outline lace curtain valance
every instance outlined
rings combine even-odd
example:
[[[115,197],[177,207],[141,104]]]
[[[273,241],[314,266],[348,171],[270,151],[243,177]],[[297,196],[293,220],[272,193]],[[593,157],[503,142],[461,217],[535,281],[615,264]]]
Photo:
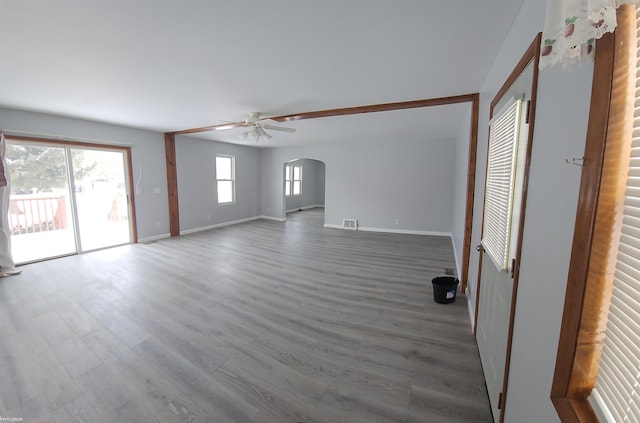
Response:
[[[596,39],[608,32],[613,32],[616,27],[616,9],[624,3],[639,4],[640,0],[548,0],[542,40],[540,64],[541,69],[561,62],[565,69],[593,60]]]

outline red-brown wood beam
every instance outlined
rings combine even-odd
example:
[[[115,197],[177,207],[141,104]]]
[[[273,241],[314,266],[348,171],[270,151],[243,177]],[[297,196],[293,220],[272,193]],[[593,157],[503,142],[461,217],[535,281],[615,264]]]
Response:
[[[177,173],[175,142],[175,135],[170,133],[164,133],[165,143],[166,164],[167,182],[167,188],[169,211],[170,235],[173,237],[180,235],[179,208],[178,194]]]
[[[379,104],[315,111],[270,117],[270,119],[280,122],[284,122],[316,118],[342,116],[350,115],[389,111],[445,105],[469,102],[474,102],[474,97],[478,94],[467,94],[463,95],[445,97],[401,102]],[[228,129],[234,127],[242,127],[246,126],[244,122],[233,122],[209,126],[180,130],[166,133],[172,135],[188,134],[211,131],[222,128]]]

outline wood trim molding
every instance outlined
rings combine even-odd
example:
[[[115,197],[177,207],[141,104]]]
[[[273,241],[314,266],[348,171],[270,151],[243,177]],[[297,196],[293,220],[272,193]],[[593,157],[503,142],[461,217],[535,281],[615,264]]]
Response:
[[[521,262],[525,220],[527,208],[528,188],[528,183],[534,135],[538,80],[540,53],[542,35],[540,32],[533,41],[516,67],[522,73],[531,62],[533,62],[533,71],[529,112],[528,142],[526,155],[520,218],[518,225],[518,234],[516,250],[516,257],[515,266],[513,272],[513,289],[511,299],[510,314],[507,339],[507,346],[505,358],[505,366],[502,393],[503,392],[499,423],[504,423],[506,406],[508,397],[508,386],[510,371],[510,366],[512,347],[512,340],[514,332],[516,307],[518,294],[520,266]],[[517,77],[512,79],[511,83],[515,82]],[[496,104],[492,103],[492,110]]]
[[[489,119],[493,118],[495,107],[500,100],[531,61],[539,62],[540,45],[542,33],[538,33],[510,74],[490,103],[490,114]],[[477,336],[477,330],[479,303],[481,284],[482,265],[483,253],[481,250],[479,256],[478,271],[476,285],[475,311],[473,323],[473,335]],[[537,97],[538,75],[539,72],[537,64],[535,66],[532,84],[532,99],[530,120],[531,124],[529,128],[529,139],[533,140],[533,130],[535,118],[535,100]],[[528,168],[529,164],[527,162],[527,170],[525,173],[525,183],[528,183]],[[481,232],[484,227],[484,214],[483,212],[481,227]],[[523,218],[526,211],[523,209],[521,217]],[[518,248],[518,257],[521,251]],[[484,196],[483,203],[487,200]],[[513,311],[514,304],[512,304],[512,313]],[[522,233],[519,234],[521,240]],[[487,146],[487,155],[488,153],[488,144]],[[506,396],[506,389],[504,393]]]
[[[479,123],[479,94],[475,94],[471,103],[471,112],[470,133],[468,155],[468,164],[467,187],[464,235],[462,259],[462,265],[460,278],[461,282],[461,293],[465,294],[468,286],[468,278],[470,258],[474,205],[477,158],[478,129]]]
[[[128,175],[129,194],[128,199],[130,208],[132,225],[131,224],[132,232],[132,243],[137,243],[138,241],[137,220],[135,202],[135,194],[134,177],[132,161],[132,154],[131,147],[125,147],[127,160],[126,163]]]
[[[573,374],[573,370],[587,277],[589,259],[591,252],[604,155],[606,132],[609,115],[609,107],[613,75],[614,35],[606,35],[597,42],[594,66],[591,101],[582,173],[568,279],[555,371],[551,394],[551,398],[563,421],[580,421],[568,418],[571,409],[569,387],[572,378],[579,376]]]
[[[178,194],[177,171],[175,140],[175,134],[166,133],[164,136],[165,142],[166,165],[167,181],[167,189],[169,212],[170,236],[175,237],[180,235],[179,205]]]
[[[323,110],[269,117],[271,119],[280,122],[284,122],[317,118],[341,116],[408,109],[447,105],[468,102],[473,102],[474,97],[479,94],[467,94],[463,95],[401,102],[369,105]],[[234,122],[230,123],[224,123],[217,125],[186,129],[169,132],[166,134],[179,135],[211,131],[224,127],[226,129],[230,127],[245,126],[243,122]]]
[[[40,143],[64,145],[64,146],[87,147],[118,150],[130,150],[130,146],[122,145],[116,145],[112,144],[70,140],[66,139],[62,140],[60,139],[15,135],[7,134],[5,131],[5,138],[18,141]]]
[[[542,34],[540,32],[533,40],[493,99],[490,104],[490,119],[494,116],[495,107],[517,79],[529,65],[533,65],[533,70],[529,111],[528,143],[524,174],[520,219],[518,223],[518,238],[516,248],[516,263],[513,273],[513,287],[510,306],[510,315],[509,319],[502,393],[499,422],[504,422],[507,397],[513,335],[518,288],[520,265],[520,259],[522,251],[524,227],[526,212],[529,173],[535,123],[535,114],[537,94],[540,47]],[[477,335],[478,315],[480,304],[480,295],[483,255],[482,250],[479,255],[478,272],[476,291],[476,305],[473,326],[474,337]],[[483,211],[482,226],[484,229],[484,213]],[[486,201],[486,193],[482,204]]]
[[[536,40],[541,40],[542,35],[540,32],[529,46],[514,68],[514,69],[493,99],[490,105],[491,115],[491,119],[493,116],[494,108],[501,99],[517,79],[530,62],[536,58],[536,54],[538,54],[540,49],[540,43],[536,44]],[[534,70],[536,77],[539,69]],[[519,72],[515,71],[519,70]]]
[[[635,6],[623,5],[618,10],[618,26],[614,34],[607,34],[597,41],[591,99],[583,167],[561,329],[553,383],[550,397],[562,422],[590,422],[598,420],[587,399],[595,385],[606,327],[606,316],[611,295],[613,274],[616,232],[619,232],[619,215],[616,211],[624,183],[624,161],[628,158],[629,104],[628,91],[635,75]]]

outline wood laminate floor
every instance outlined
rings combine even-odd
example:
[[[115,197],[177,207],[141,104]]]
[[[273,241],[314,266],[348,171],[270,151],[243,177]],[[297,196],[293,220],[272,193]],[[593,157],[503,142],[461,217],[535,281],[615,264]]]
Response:
[[[24,266],[22,275],[0,279],[0,417],[39,421],[104,423],[109,422],[240,422],[263,423],[492,422],[481,366],[470,326],[464,296],[448,306],[433,302],[431,279],[454,265],[450,238],[442,237],[372,233],[323,228],[322,208],[290,214],[286,223],[261,220],[146,244],[132,245]]]

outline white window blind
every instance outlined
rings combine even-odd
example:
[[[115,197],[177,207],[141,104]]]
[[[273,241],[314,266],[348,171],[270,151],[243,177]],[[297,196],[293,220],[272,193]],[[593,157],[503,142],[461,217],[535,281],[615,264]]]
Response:
[[[614,277],[614,286],[609,313],[604,345],[596,385],[590,398],[591,403],[601,420],[612,423],[633,422],[640,422],[640,256],[640,78],[637,77],[633,134],[631,142],[631,151],[623,211],[624,215]],[[640,70],[640,42],[638,42],[636,70]],[[640,16],[636,11],[636,28],[640,29]]]
[[[500,270],[508,270],[510,233],[513,203],[513,195],[520,121],[520,116],[522,101],[517,100],[491,121],[490,127],[487,175],[485,191],[484,222],[482,244],[486,252]]]

